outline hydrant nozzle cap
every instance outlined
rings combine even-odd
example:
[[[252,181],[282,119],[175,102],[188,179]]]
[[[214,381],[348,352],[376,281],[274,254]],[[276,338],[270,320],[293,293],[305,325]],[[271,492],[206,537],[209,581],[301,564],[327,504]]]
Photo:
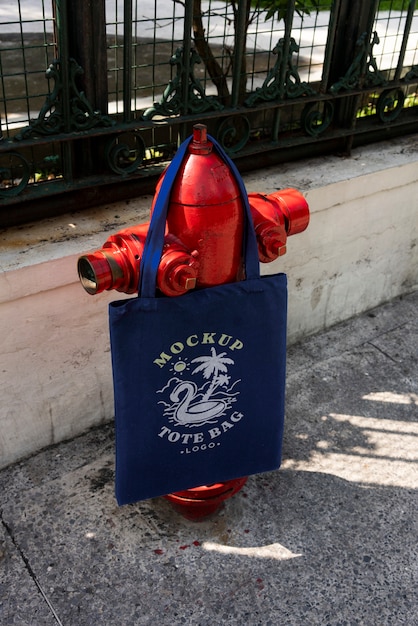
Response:
[[[189,152],[193,154],[198,154],[205,155],[211,153],[212,149],[212,144],[207,138],[207,129],[206,125],[202,124],[197,124],[193,126],[193,139],[189,146]]]

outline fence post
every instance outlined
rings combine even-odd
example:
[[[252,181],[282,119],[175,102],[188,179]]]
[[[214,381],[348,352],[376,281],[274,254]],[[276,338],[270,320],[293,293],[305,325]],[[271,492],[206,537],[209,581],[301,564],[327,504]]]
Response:
[[[105,10],[105,0],[72,0],[68,9],[69,53],[83,69],[84,73],[80,80],[84,92],[94,108],[100,110],[102,114],[107,114],[108,99],[107,86],[107,56]]]
[[[373,24],[379,0],[372,0],[368,2],[361,0],[340,0],[333,42],[328,41],[328,46],[332,43],[332,54],[329,69],[327,91],[345,75],[354,59],[356,51],[356,45],[360,37],[365,34],[366,42],[370,41]],[[355,129],[356,117],[359,99],[358,95],[337,100],[336,107],[335,120],[339,127]],[[349,135],[345,140],[345,152],[350,152],[353,139],[353,135]],[[359,75],[365,72],[366,62],[365,58],[363,67],[359,68]]]
[[[72,0],[68,5],[67,21],[68,37],[68,49],[69,57],[74,59],[83,68],[83,73],[78,79],[81,89],[94,109],[106,116],[108,109],[107,62],[107,50],[105,12],[105,0]],[[79,141],[74,142],[75,157],[74,162],[74,175],[82,175],[103,171],[104,155],[103,140],[99,138]]]

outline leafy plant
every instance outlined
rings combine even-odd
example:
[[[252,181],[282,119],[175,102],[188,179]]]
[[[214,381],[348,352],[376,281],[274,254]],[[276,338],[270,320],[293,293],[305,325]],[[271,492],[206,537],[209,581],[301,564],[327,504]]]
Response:
[[[258,0],[253,4],[257,8],[266,11],[266,19],[275,18],[280,21],[286,17],[288,3],[287,0]],[[321,0],[296,0],[295,5],[295,10],[299,15],[310,14],[311,9],[319,10],[322,6]],[[331,5],[331,2],[327,3]]]
[[[288,0],[228,0],[227,4],[231,5],[234,18],[234,35],[235,39],[234,48],[228,51],[230,62],[226,68],[219,63],[212,50],[203,23],[202,0],[193,0],[193,36],[196,49],[217,89],[218,95],[222,103],[230,104],[230,93],[227,78],[230,69],[234,70],[237,60],[234,51],[236,47],[238,37],[243,37],[246,42],[248,28],[262,10],[266,12],[265,19],[275,18],[280,21],[286,18]],[[321,4],[320,0],[296,0],[295,9],[299,15],[308,14],[313,10],[318,10]],[[246,86],[246,55],[244,54],[240,60],[240,84],[239,89],[240,99],[245,96]],[[240,33],[237,28],[238,12],[238,3],[240,3],[240,9],[244,11],[245,19],[244,33]]]

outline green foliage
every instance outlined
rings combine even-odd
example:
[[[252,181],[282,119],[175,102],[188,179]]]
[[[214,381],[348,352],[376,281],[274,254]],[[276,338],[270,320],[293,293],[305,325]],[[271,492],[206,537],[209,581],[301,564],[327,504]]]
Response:
[[[254,0],[253,6],[267,11],[266,19],[275,18],[282,21],[286,16],[287,0]],[[299,15],[308,14],[313,10],[317,11],[330,10],[334,0],[296,0],[295,9]],[[378,10],[383,11],[407,11],[410,0],[380,0]]]
[[[285,19],[287,10],[288,0],[258,0],[256,3],[256,7],[267,11],[266,19],[275,18],[280,21]],[[296,12],[300,15],[305,14],[310,14],[311,10],[318,10],[323,7],[324,3],[319,0],[296,0],[295,7]]]
[[[403,11],[401,10],[407,11],[409,3],[409,0],[380,0],[378,10],[383,11],[390,11],[388,10],[397,11]]]

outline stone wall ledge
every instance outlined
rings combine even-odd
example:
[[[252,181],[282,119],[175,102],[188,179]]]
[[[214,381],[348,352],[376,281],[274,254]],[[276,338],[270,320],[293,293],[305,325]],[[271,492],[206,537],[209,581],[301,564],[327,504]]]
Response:
[[[121,229],[147,220],[152,197],[146,196],[126,202],[106,205],[88,211],[69,214],[0,232],[0,330],[2,338],[0,349],[0,468],[54,443],[73,437],[113,417],[113,400],[107,313],[108,302],[127,296],[110,292],[93,297],[86,294],[78,281],[76,266],[78,256],[101,246],[109,235]],[[287,254],[273,263],[262,266],[262,273],[287,272],[289,280],[288,337],[291,343],[416,289],[418,284],[418,135],[358,148],[347,158],[332,156],[306,160],[247,173],[243,178],[248,191],[269,193],[281,188],[294,187],[306,195],[311,211],[311,222],[306,231],[288,240]]]

